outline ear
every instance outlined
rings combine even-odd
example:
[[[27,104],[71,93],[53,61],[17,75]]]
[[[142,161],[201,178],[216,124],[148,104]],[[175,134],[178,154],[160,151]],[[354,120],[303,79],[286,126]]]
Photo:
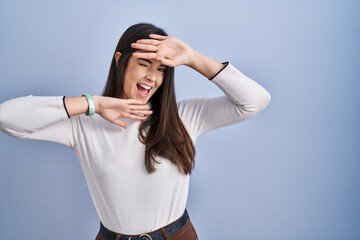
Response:
[[[121,54],[118,50],[117,53],[116,51],[114,57],[115,59],[117,65],[118,63],[118,61],[121,56]]]

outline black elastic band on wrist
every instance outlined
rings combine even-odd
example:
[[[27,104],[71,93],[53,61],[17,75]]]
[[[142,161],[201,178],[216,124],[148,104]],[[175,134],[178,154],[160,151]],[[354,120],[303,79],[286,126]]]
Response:
[[[221,69],[212,77],[207,80],[211,80],[210,81],[212,80],[222,71],[228,66],[229,62],[223,62],[222,64],[224,65],[222,69]]]
[[[65,104],[65,95],[63,98],[63,105],[65,110],[68,117],[69,119],[70,117],[70,116],[68,112],[67,108]]]

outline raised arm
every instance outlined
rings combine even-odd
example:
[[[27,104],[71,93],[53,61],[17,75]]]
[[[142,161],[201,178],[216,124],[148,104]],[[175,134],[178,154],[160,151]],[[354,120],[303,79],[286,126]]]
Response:
[[[185,43],[176,38],[157,35],[150,35],[150,39],[143,39],[136,42],[131,46],[142,51],[134,53],[134,56],[144,58],[155,59],[166,65],[171,66],[185,65],[194,69],[203,75],[214,83],[224,92],[225,96],[214,98],[186,100],[179,104],[179,109],[180,115],[184,117],[186,124],[193,134],[198,135],[212,129],[236,123],[247,119],[255,115],[264,109],[270,103],[270,94],[260,85],[242,73],[230,64],[224,65],[217,61],[198,52]]]
[[[214,77],[211,82],[215,84],[224,92],[225,96],[217,97],[185,100],[179,103],[179,112],[184,118],[189,129],[192,133],[194,137],[211,130],[240,122],[248,119],[254,116],[266,108],[269,103],[271,98],[269,93],[260,85],[242,73],[232,65],[230,63],[218,73]]]

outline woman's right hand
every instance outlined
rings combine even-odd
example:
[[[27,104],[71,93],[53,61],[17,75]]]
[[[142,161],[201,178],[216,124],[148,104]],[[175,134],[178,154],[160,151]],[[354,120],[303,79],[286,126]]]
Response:
[[[93,96],[95,104],[96,113],[106,120],[123,128],[127,128],[127,124],[120,118],[125,118],[137,120],[146,120],[152,113],[150,106],[141,101],[136,100],[132,99],[121,99],[109,97],[97,96]]]

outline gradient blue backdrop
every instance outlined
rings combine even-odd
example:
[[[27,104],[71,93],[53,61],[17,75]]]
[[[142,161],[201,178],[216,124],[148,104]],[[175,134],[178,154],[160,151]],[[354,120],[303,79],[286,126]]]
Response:
[[[201,240],[229,239],[268,240],[360,240],[360,126],[359,92],[360,88],[360,0],[312,0],[296,1],[268,0],[176,1],[154,0],[123,1],[67,0],[0,0],[0,102],[23,95],[59,95],[76,96],[86,92],[100,93],[106,79],[112,54],[119,37],[128,26],[142,21],[154,23],[165,28],[169,33],[183,39],[198,50],[222,61],[230,61],[242,71],[267,88],[272,93],[272,102],[264,112],[248,122],[213,131],[201,137],[197,143],[197,165],[191,180],[188,208]],[[0,239],[95,239],[99,222],[79,165],[72,151],[63,146],[44,142],[21,141],[0,133]],[[220,91],[200,75],[184,67],[178,67],[176,74],[177,98],[220,95]]]

